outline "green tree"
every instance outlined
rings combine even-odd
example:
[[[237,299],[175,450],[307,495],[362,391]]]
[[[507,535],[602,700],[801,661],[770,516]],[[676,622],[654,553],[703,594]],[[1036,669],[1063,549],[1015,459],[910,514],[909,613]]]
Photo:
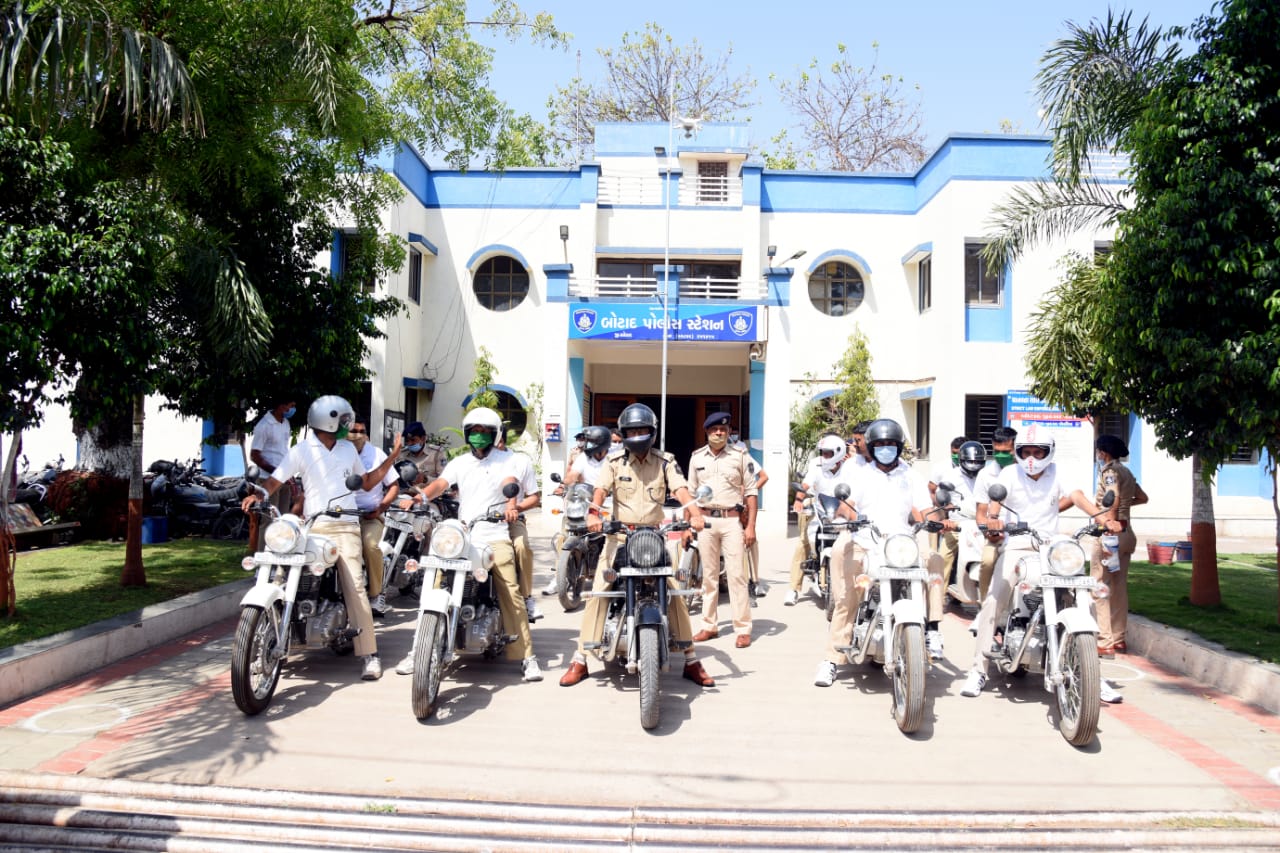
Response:
[[[879,417],[879,398],[871,372],[871,356],[865,334],[856,328],[849,336],[847,348],[832,367],[830,382],[838,386],[835,394],[792,406],[789,435],[790,441],[791,480],[803,475],[807,461],[822,434],[834,432],[848,439],[858,422]],[[818,380],[808,376],[805,386],[806,393],[810,392]]]
[[[620,47],[597,49],[606,69],[602,80],[588,84],[578,77],[556,90],[548,101],[550,134],[561,160],[578,161],[593,145],[595,125],[604,122],[670,122],[678,116],[720,121],[733,120],[756,103],[753,94],[757,83],[747,74],[731,74],[732,45],[717,57],[708,57],[696,37],[687,45],[677,45],[658,23],[649,22],[642,32],[624,32]]]
[[[804,149],[797,155],[800,162],[813,167],[845,171],[862,171],[874,168],[904,170],[913,168],[924,161],[925,153],[918,85],[914,96],[904,92],[904,79],[878,70],[878,45],[872,44],[872,59],[867,67],[854,63],[845,44],[836,44],[837,58],[828,65],[814,58],[806,69],[798,69],[795,79],[781,80],[771,75],[782,100],[803,127]],[[785,130],[773,143],[780,146],[784,143]],[[785,152],[779,158],[783,163],[790,159]]]
[[[1161,446],[1179,458],[1198,457],[1206,477],[1239,448],[1265,448],[1273,464],[1280,449],[1280,306],[1280,65],[1274,47],[1280,43],[1280,7],[1260,0],[1224,0],[1220,14],[1202,17],[1189,32],[1199,47],[1158,84],[1130,130],[1133,209],[1118,216],[1121,237],[1100,280],[1109,310],[1103,334],[1111,341],[1103,368],[1105,381],[1121,401],[1151,421]],[[1198,605],[1219,601],[1214,564],[1213,577],[1193,578],[1191,600]],[[1277,542],[1280,549],[1280,517],[1277,513]]]

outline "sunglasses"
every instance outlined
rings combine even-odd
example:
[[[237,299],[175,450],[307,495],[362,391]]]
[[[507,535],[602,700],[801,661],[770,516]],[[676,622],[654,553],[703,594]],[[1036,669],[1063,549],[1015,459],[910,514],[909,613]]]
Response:
[[[351,429],[348,434],[367,434],[366,430],[362,429]]]

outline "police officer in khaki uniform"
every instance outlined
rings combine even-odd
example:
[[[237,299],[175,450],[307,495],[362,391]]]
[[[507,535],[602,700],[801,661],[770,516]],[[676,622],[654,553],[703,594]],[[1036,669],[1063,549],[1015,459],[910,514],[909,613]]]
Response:
[[[694,642],[705,642],[718,636],[718,611],[720,560],[723,555],[733,617],[736,648],[747,648],[751,643],[751,602],[748,585],[749,580],[744,559],[746,549],[755,542],[755,518],[757,507],[756,467],[753,459],[743,451],[728,445],[730,417],[729,412],[717,412],[707,417],[704,423],[708,443],[690,456],[689,488],[694,492],[704,483],[712,488],[712,495],[702,509],[709,520],[698,541],[703,568],[702,611],[702,630],[694,636]],[[745,514],[745,526],[740,519]]]
[[[648,406],[633,403],[620,414],[618,424],[623,436],[624,450],[611,453],[602,467],[593,498],[593,505],[600,506],[608,495],[613,495],[613,520],[632,525],[657,525],[662,523],[664,502],[669,491],[684,505],[692,501],[684,476],[674,458],[664,452],[652,450],[657,433],[658,418]],[[560,686],[573,686],[587,676],[585,651],[588,645],[601,642],[609,599],[592,597],[588,600],[584,611],[577,651],[560,682]],[[714,682],[697,660],[692,645],[692,630],[684,596],[672,595],[669,600],[668,614],[673,640],[686,647],[683,677],[703,687],[714,687]],[[602,559],[610,564],[624,536],[609,536]],[[704,520],[700,510],[694,505],[689,512],[690,525],[696,530],[704,529]],[[609,585],[602,571],[597,571],[593,585],[593,592],[607,591]],[[603,529],[598,510],[592,508],[587,527],[594,532]]]
[[[443,469],[445,461],[442,448],[426,443],[426,432],[422,422],[416,421],[409,424],[404,431],[404,448],[396,463],[405,460],[412,461],[418,467],[424,483],[429,483],[438,478]]]
[[[1115,502],[1099,519],[1110,534],[1118,535],[1118,550],[1113,553],[1104,548],[1102,537],[1095,539],[1091,562],[1092,576],[1107,583],[1110,589],[1109,597],[1094,601],[1099,628],[1098,655],[1109,657],[1128,651],[1125,639],[1128,610],[1127,576],[1131,557],[1136,548],[1137,538],[1130,524],[1130,507],[1146,503],[1148,498],[1132,473],[1120,460],[1130,455],[1126,443],[1117,436],[1104,434],[1098,437],[1095,447],[1099,465],[1098,482],[1094,503],[1100,508],[1106,491],[1115,492]]]

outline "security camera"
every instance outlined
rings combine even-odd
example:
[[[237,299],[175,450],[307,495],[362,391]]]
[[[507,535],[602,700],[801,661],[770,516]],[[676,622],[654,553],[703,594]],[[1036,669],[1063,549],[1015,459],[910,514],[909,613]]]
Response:
[[[758,343],[752,343],[749,349],[749,357],[751,361],[756,362],[764,361],[764,348],[762,344]]]

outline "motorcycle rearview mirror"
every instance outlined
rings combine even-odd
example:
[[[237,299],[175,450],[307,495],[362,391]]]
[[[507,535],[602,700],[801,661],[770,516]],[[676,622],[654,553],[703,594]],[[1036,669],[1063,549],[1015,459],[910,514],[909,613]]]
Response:
[[[558,472],[553,472],[549,475],[552,482],[558,483],[562,483],[563,479]]]
[[[254,482],[260,479],[262,473],[260,468],[255,464],[250,464],[245,472],[245,479]]]
[[[1008,494],[1007,490],[1003,485],[995,484],[988,488],[988,495],[990,500],[996,502],[1002,502],[1007,498]]]
[[[935,501],[938,507],[945,507],[951,504],[953,497],[951,488],[946,484],[939,484],[935,492]]]
[[[1116,496],[1114,491],[1108,490],[1104,495],[1101,504],[1104,510],[1109,509],[1115,504]]]
[[[349,491],[363,490],[363,477],[358,474],[351,474],[345,479],[344,484]]]
[[[710,499],[713,494],[713,488],[708,484],[701,484],[694,493],[694,502],[700,504]]]
[[[519,493],[519,486],[514,483],[509,483],[502,487],[502,495],[508,499],[516,497]]]
[[[846,483],[839,483],[834,490],[834,496],[839,500],[843,502],[847,500],[851,494],[851,489]]]
[[[417,466],[413,461],[405,460],[396,464],[396,472],[402,487],[411,487],[419,475],[419,470]]]

